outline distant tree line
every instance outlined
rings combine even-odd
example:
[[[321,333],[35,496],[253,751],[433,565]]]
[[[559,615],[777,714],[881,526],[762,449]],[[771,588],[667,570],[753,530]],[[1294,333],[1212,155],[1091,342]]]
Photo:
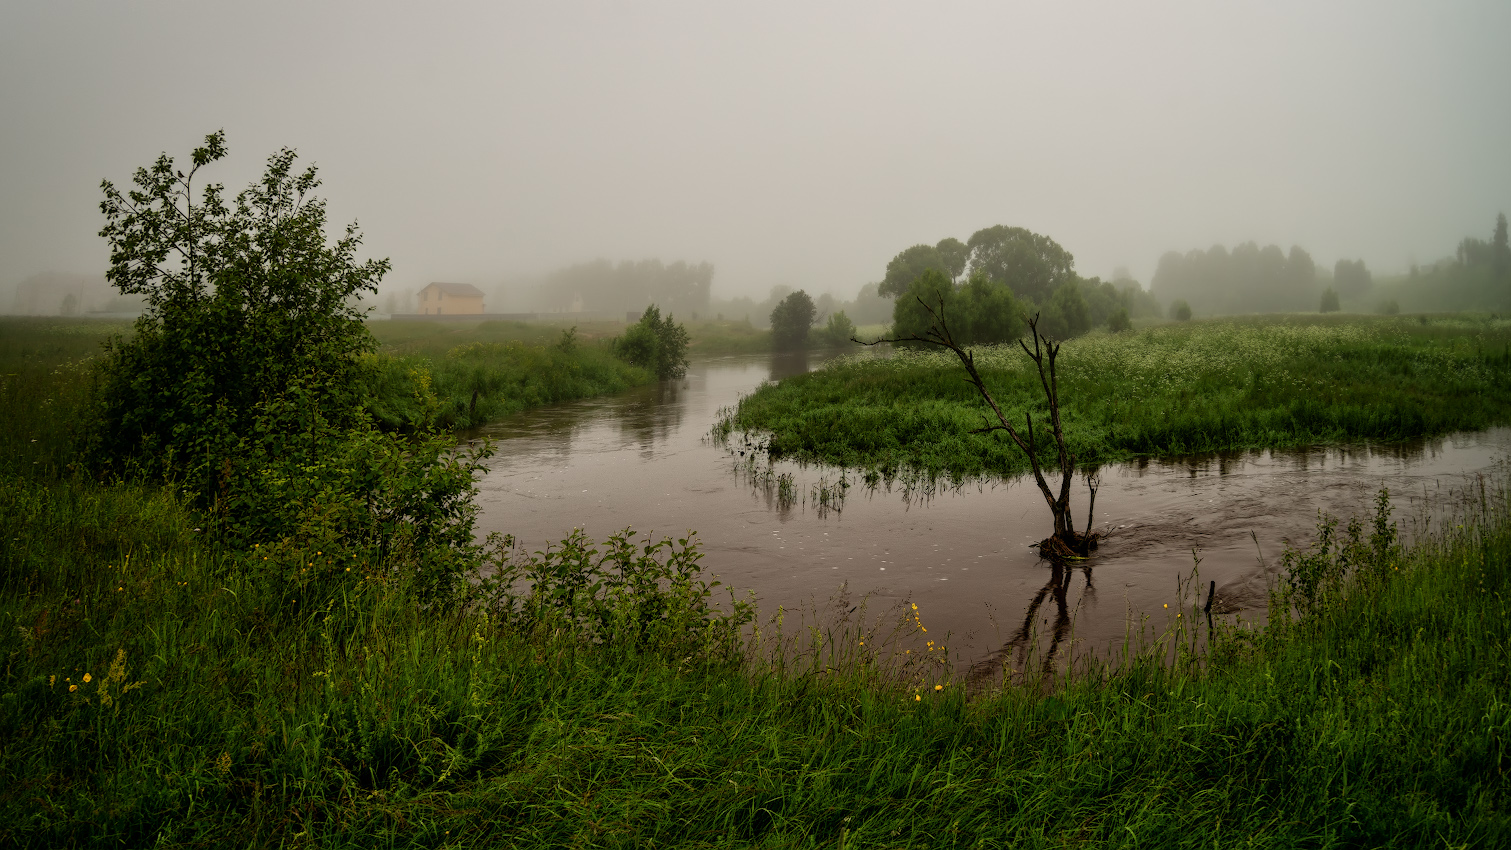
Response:
[[[1314,311],[1318,308],[1320,291],[1316,266],[1308,251],[1293,245],[1288,252],[1273,244],[1262,247],[1251,241],[1235,246],[1231,251],[1221,245],[1182,254],[1171,250],[1161,257],[1149,288],[1162,301],[1185,301],[1196,313],[1225,314]]]
[[[1511,246],[1508,242],[1507,218],[1502,212],[1496,218],[1489,241],[1470,236],[1460,240],[1454,255],[1425,266],[1412,265],[1407,275],[1380,279],[1371,296],[1375,309],[1384,312],[1400,310],[1431,312],[1467,310],[1505,311],[1511,308]]]
[[[715,267],[707,262],[692,264],[681,261],[666,264],[658,259],[612,263],[605,258],[563,268],[551,273],[538,290],[537,302],[543,310],[578,311],[597,313],[641,312],[653,303],[666,312],[688,318],[706,317],[709,313],[711,285]]]

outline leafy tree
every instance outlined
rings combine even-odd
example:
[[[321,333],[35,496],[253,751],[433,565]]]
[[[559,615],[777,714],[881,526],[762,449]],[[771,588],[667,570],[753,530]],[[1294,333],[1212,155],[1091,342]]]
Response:
[[[1127,309],[1120,308],[1110,316],[1108,322],[1108,330],[1114,333],[1118,333],[1131,330],[1132,326]]]
[[[941,261],[944,265],[943,270],[953,280],[959,280],[965,272],[970,258],[970,250],[965,244],[952,237],[947,237],[936,244],[935,248]]]
[[[1332,288],[1330,287],[1323,292],[1320,302],[1320,313],[1338,312],[1340,309],[1339,294]]]
[[[941,271],[949,277],[950,264],[940,253],[937,247],[924,244],[918,244],[906,249],[898,254],[888,263],[885,276],[879,287],[879,293],[884,296],[895,297],[906,293],[911,284],[929,270]]]
[[[1177,321],[1189,321],[1192,317],[1192,311],[1188,303],[1183,300],[1177,300],[1171,303],[1170,316]]]
[[[677,378],[684,375],[688,364],[687,350],[689,339],[685,327],[674,322],[670,314],[663,318],[657,306],[653,304],[646,309],[637,323],[628,328],[625,334],[614,342],[616,354],[628,362],[654,372],[660,379]]]
[[[355,223],[334,244],[325,242],[325,203],[310,194],[319,186],[314,168],[294,172],[295,152],[285,149],[269,158],[265,175],[227,204],[220,184],[193,185],[199,170],[226,156],[224,133],[216,132],[194,151],[186,174],[165,154],[133,176],[134,188],[124,193],[104,180],[104,235],[110,246],[109,280],[125,293],[144,295],[147,307],[131,339],[111,342],[99,371],[91,458],[100,468],[171,480],[188,491],[216,534],[264,581],[270,611],[287,610],[294,598],[317,604],[383,570],[433,603],[450,595],[482,556],[473,539],[473,477],[488,449],[456,451],[454,441],[425,425],[412,437],[381,433],[365,414],[363,397],[374,343],[352,301],[360,292],[373,291],[389,266],[387,260],[358,261]],[[412,391],[436,410],[428,374],[415,373]]]
[[[974,275],[963,287],[957,287],[938,270],[930,270],[913,283],[906,295],[898,300],[894,309],[892,335],[899,337],[924,336],[942,314],[950,324],[955,339],[964,345],[1010,341],[1021,336],[1025,327],[1024,310],[1006,286],[989,280],[983,275]]]
[[[314,167],[295,173],[295,153],[287,148],[269,158],[265,175],[227,204],[220,184],[205,185],[197,196],[193,182],[200,169],[227,156],[223,132],[216,132],[194,151],[186,174],[164,153],[151,168],[138,169],[128,193],[103,180],[105,225],[100,234],[110,242],[109,281],[124,293],[144,296],[147,305],[131,339],[112,343],[100,374],[99,417],[94,456],[108,464],[123,458],[152,476],[180,479],[204,499],[223,489],[238,446],[254,428],[260,406],[280,397],[297,383],[322,417],[338,429],[354,425],[361,386],[359,356],[376,347],[351,299],[363,292],[373,292],[389,267],[388,260],[357,261],[356,252],[361,240],[353,223],[334,244],[325,244],[326,203],[310,195],[319,185]]]
[[[806,347],[810,329],[816,318],[816,308],[812,299],[802,289],[790,294],[773,309],[770,315],[774,346],[780,350],[794,350]]]
[[[1041,303],[1059,286],[1073,278],[1074,257],[1051,238],[1020,228],[999,225],[977,231],[967,243],[970,253],[970,267],[973,274],[983,274],[991,281],[1007,285],[1017,297]]]

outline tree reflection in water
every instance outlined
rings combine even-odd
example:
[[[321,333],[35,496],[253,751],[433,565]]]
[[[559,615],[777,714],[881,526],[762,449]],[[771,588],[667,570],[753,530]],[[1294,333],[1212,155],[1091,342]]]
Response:
[[[1085,576],[1080,602],[1095,602],[1093,568],[1088,561],[1075,566],[1052,560],[1048,579],[1031,600],[1019,627],[1005,644],[986,659],[972,666],[968,674],[968,685],[973,690],[985,687],[998,676],[1025,684],[1030,681],[1030,668],[1035,665],[1041,635],[1036,625],[1046,601],[1053,599],[1054,612],[1052,625],[1047,616],[1042,618],[1048,628],[1049,645],[1037,662],[1039,686],[1049,685],[1055,675],[1060,649],[1071,638],[1073,617],[1068,601],[1068,592],[1075,573],[1079,571]]]

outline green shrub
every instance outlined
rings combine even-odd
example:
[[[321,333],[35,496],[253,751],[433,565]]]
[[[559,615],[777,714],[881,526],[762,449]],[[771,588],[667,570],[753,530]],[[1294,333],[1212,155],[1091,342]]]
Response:
[[[1320,313],[1338,312],[1341,308],[1338,293],[1330,287],[1323,292],[1320,301]]]
[[[1114,333],[1119,333],[1131,330],[1132,326],[1127,309],[1120,308],[1109,317],[1108,324],[1108,330]]]
[[[1190,306],[1185,300],[1176,300],[1171,305],[1169,313],[1170,317],[1177,321],[1189,321],[1192,317],[1192,312]]]
[[[650,305],[639,321],[626,330],[625,334],[614,342],[614,349],[620,358],[631,364],[651,371],[662,379],[681,377],[685,374],[688,363],[687,352],[689,336],[685,328],[674,322],[669,313],[664,319],[655,305]]]

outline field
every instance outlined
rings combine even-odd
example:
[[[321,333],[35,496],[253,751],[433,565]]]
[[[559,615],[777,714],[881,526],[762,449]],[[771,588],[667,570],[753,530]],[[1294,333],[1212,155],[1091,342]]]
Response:
[[[888,636],[930,625],[928,609],[854,628],[770,610],[753,623],[716,608],[697,576],[697,543],[620,544],[613,559],[581,539],[544,558],[501,548],[493,561],[534,577],[539,593],[523,598],[481,580],[452,605],[422,604],[402,574],[334,569],[336,594],[310,583],[270,584],[248,568],[267,550],[232,551],[210,537],[174,487],[92,481],[72,464],[94,326],[20,324],[0,327],[0,448],[0,837],[0,846],[850,847],[1155,846],[1505,846],[1511,839],[1511,499],[1502,480],[1489,483],[1456,519],[1405,549],[1395,539],[1386,500],[1377,514],[1334,530],[1330,547],[1294,553],[1264,629],[1203,620],[1193,598],[1172,598],[1169,618],[1149,624],[1158,637],[1099,667],[972,692],[948,666],[897,655]],[[1472,381],[1498,382],[1495,322],[1425,325],[1256,326],[1261,340],[1223,368],[1232,376],[1278,343],[1275,369],[1309,339],[1312,365],[1345,351],[1370,352],[1386,375],[1432,370],[1437,385],[1456,373],[1472,410]],[[1238,331],[1199,326],[1173,329],[1154,361],[1125,364],[1124,380],[1172,375],[1165,399],[1192,385]],[[1065,352],[1106,368],[1127,362],[1122,342],[1091,337]],[[421,328],[414,340],[389,342],[398,356],[429,357],[488,339],[427,341]],[[887,368],[951,383],[941,364],[910,355]],[[1006,362],[997,377],[1007,387],[1018,373]],[[549,349],[559,335],[519,342]],[[1394,333],[1405,353],[1386,357]]]
[[[1103,464],[1137,457],[1358,442],[1392,442],[1511,422],[1511,320],[1472,316],[1379,318],[1298,316],[1174,323],[1122,334],[1097,333],[1066,342],[1057,360],[1062,414],[1070,449],[1083,464]],[[1028,461],[1004,436],[969,433],[985,424],[987,410],[952,354],[939,351],[901,351],[889,359],[861,358],[828,363],[823,370],[760,388],[721,424],[722,433],[754,432],[779,455],[889,473],[910,469],[959,479],[1025,472]],[[1048,412],[1032,361],[1015,345],[978,348],[975,361],[1008,420],[1021,426],[1025,412],[1042,422]],[[1036,424],[1036,435],[1048,446],[1048,429]]]

